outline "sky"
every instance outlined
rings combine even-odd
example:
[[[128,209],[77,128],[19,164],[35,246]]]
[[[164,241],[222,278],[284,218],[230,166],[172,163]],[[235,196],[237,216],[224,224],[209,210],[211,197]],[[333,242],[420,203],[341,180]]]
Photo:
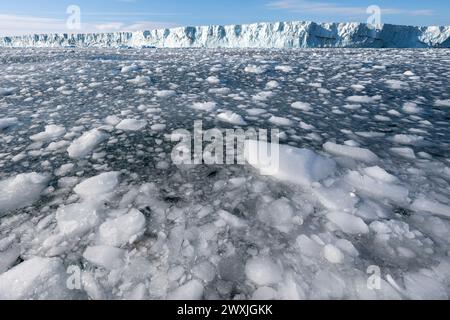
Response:
[[[386,23],[423,26],[432,25],[450,25],[450,1],[446,0],[339,0],[172,0],[26,0],[0,1],[0,36],[55,32],[60,33],[102,32],[148,30],[158,28],[218,24],[241,24],[259,22],[286,21],[345,22],[367,22],[369,15],[366,11],[371,4],[381,7],[381,22]]]

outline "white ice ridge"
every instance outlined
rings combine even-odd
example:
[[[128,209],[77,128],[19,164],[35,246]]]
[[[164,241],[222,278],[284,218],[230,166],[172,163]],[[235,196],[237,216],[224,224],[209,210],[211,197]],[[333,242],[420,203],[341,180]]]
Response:
[[[149,31],[125,32],[86,34],[47,34],[6,37],[0,38],[0,47],[111,47],[115,48],[126,47],[153,47],[182,48],[190,47],[199,48],[298,48],[319,47],[409,48],[450,47],[450,26],[434,26],[422,27],[385,24],[379,29],[375,29],[366,24],[360,23],[322,23],[294,21],[288,22],[259,23],[243,25],[217,25],[190,27],[181,27],[169,29],[157,29]]]

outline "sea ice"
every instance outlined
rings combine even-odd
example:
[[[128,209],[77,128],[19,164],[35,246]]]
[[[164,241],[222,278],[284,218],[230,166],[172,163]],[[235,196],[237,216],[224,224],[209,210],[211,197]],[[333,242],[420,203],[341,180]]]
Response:
[[[18,119],[16,118],[0,118],[0,130],[3,130],[9,128],[18,124]]]
[[[324,146],[324,150],[333,155],[342,156],[348,157],[353,159],[369,163],[378,161],[378,157],[371,151],[367,149],[363,148],[354,147],[343,145],[339,145],[331,142],[327,142]]]
[[[199,300],[203,298],[204,290],[204,288],[202,284],[199,280],[191,280],[182,286],[176,289],[170,293],[167,297],[168,300]]]
[[[80,137],[72,142],[72,144],[68,147],[67,151],[70,157],[80,159],[78,158],[83,158],[90,154],[99,144],[108,138],[108,135],[96,129],[91,130],[85,133]]]
[[[37,134],[30,137],[31,140],[36,141],[50,141],[58,138],[65,134],[66,131],[64,127],[55,125],[49,125],[45,127],[45,131]]]
[[[236,125],[246,125],[246,123],[243,118],[239,115],[230,111],[226,111],[228,112],[224,112],[217,115],[217,119],[218,119],[221,121]]]
[[[245,267],[245,272],[248,279],[254,283],[259,286],[267,286],[274,285],[282,281],[282,271],[280,267],[273,261],[268,257],[255,257],[248,260]]]
[[[335,171],[336,165],[333,160],[323,157],[307,149],[301,149],[284,145],[278,145],[272,144],[262,141],[247,140],[245,144],[245,157],[247,162],[255,168],[260,170],[264,173],[275,177],[281,180],[287,181],[296,184],[305,185],[309,185],[315,182],[323,179],[331,175]],[[268,152],[274,152],[270,155]]]
[[[107,172],[85,180],[74,188],[75,193],[76,193],[81,197],[87,199],[95,199],[103,195],[113,192],[119,182],[120,172]]]
[[[36,173],[27,173],[25,174],[20,174],[0,181],[0,216],[10,211],[27,207],[36,202],[40,197],[44,189],[46,188],[49,181],[49,177]]]
[[[291,104],[292,108],[304,111],[311,111],[311,105],[309,103],[301,102],[294,102],[292,105]]]
[[[143,120],[131,119],[123,119],[116,127],[116,129],[127,131],[137,131],[141,130],[147,126],[147,121]]]
[[[91,263],[99,267],[106,268],[104,269],[111,270],[118,269],[124,266],[125,260],[126,251],[121,249],[105,246],[95,246],[93,247],[88,247],[83,254],[84,258]]]
[[[56,299],[61,300],[68,299],[73,297],[66,285],[67,275],[60,259],[56,258],[41,258],[37,257],[23,262],[6,272],[0,275],[0,300],[27,300],[31,299],[44,300],[51,300]]]
[[[347,213],[336,211],[338,212],[332,212],[327,215],[328,219],[337,226],[345,233],[350,234],[365,234],[369,232],[369,228],[364,222],[361,218],[352,215]]]
[[[109,220],[102,224],[99,229],[99,243],[115,247],[120,247],[129,243],[132,243],[142,236],[145,230],[146,222],[145,216],[137,209],[132,209],[130,212],[115,219]]]

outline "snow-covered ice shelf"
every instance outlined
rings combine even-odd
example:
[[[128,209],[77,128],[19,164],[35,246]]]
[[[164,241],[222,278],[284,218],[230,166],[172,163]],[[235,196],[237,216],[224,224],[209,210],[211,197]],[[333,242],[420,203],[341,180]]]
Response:
[[[261,50],[124,50],[121,49],[1,49],[0,59],[0,299],[341,299],[449,299],[450,293],[450,52],[446,50],[353,49]],[[194,121],[202,119],[204,129],[259,128],[280,129],[280,171],[262,176],[257,161],[242,165],[175,166],[171,161],[171,133],[178,128],[193,131]],[[381,277],[379,291],[367,287],[369,266],[380,267]],[[67,285],[68,277],[80,275],[78,291]],[[255,148],[250,140],[246,149]]]
[[[0,37],[0,46],[7,47],[84,47],[123,48],[132,47],[136,48],[147,47],[186,48],[190,47],[201,48],[312,48],[320,47],[375,48],[422,48],[433,47],[450,48],[450,26],[436,26],[420,27],[384,24],[380,29],[376,29],[366,24],[360,23],[320,23],[301,21],[287,22],[260,23],[241,25],[217,25],[190,27],[180,27],[169,29],[159,29],[147,31],[88,34],[42,34],[23,36]]]

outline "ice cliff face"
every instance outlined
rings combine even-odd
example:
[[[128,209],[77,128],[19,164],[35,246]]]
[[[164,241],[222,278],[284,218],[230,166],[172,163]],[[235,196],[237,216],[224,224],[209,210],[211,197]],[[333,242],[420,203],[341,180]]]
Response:
[[[287,48],[332,47],[395,48],[427,48],[431,47],[450,48],[450,26],[442,27],[422,27],[391,25],[386,24],[380,29],[375,30],[362,23],[327,23],[319,24],[312,22],[277,22],[275,23],[262,23],[243,25],[185,27],[147,31],[71,35],[67,34],[54,34],[7,37],[0,38],[0,47],[144,47],[149,46],[153,47],[184,48],[192,47],[215,48]]]

